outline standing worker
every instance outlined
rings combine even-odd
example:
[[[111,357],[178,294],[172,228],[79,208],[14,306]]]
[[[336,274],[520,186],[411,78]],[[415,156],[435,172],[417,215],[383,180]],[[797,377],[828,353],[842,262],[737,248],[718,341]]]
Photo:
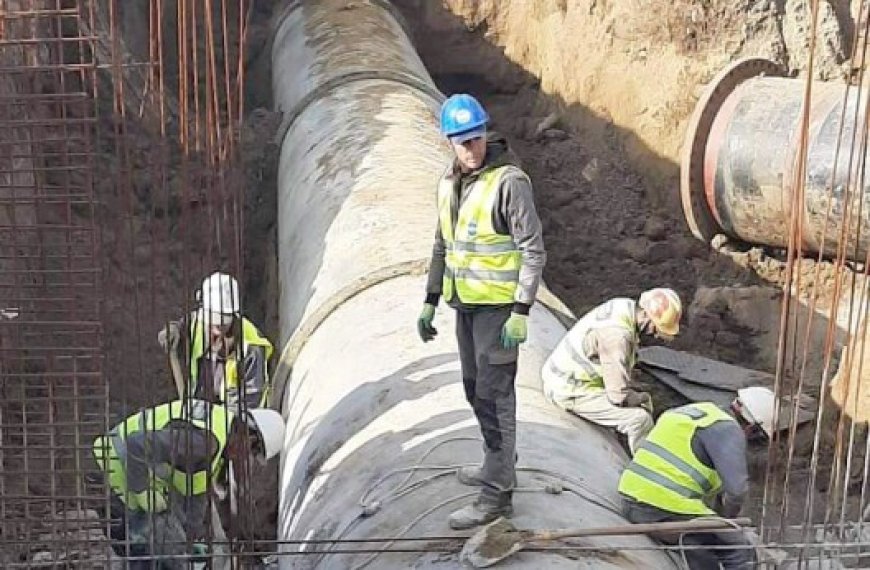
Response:
[[[448,522],[453,529],[467,529],[512,513],[512,496],[516,481],[516,404],[515,381],[519,345],[527,339],[527,317],[534,301],[546,259],[540,221],[535,208],[531,182],[519,166],[504,137],[487,132],[488,115],[479,102],[470,95],[460,94],[449,97],[441,107],[440,132],[449,139],[456,158],[441,178],[437,191],[439,216],[428,279],[425,304],[418,321],[418,331],[424,343],[438,334],[432,322],[441,294],[456,311],[456,330],[465,395],[477,418],[484,441],[484,460],[481,467],[461,469],[458,475],[461,483],[483,487],[474,503],[451,514]]]
[[[248,409],[262,407],[267,401],[269,384],[267,364],[274,347],[254,324],[240,314],[239,283],[231,276],[217,271],[204,280],[197,296],[200,306],[187,318],[171,323],[158,334],[158,342],[177,361],[186,362],[189,372],[189,383],[186,396],[225,404],[233,410],[238,412],[240,399],[244,399]],[[183,347],[180,341],[180,331],[186,331]],[[186,358],[179,357],[179,350],[183,350]],[[180,370],[173,373],[180,375]]]
[[[174,560],[170,557],[187,554],[187,544],[210,536],[207,519],[211,518],[211,536],[218,544],[226,540],[216,509],[209,509],[208,490],[212,481],[220,477],[227,461],[238,461],[247,453],[262,464],[279,453],[283,444],[285,425],[280,413],[267,409],[252,409],[240,417],[221,405],[194,399],[184,399],[142,410],[123,421],[94,442],[94,456],[114,494],[115,510],[123,507],[129,550],[123,555],[137,557],[157,556],[157,567],[172,569],[187,569],[187,560]],[[152,568],[151,560],[131,561],[131,568]],[[228,567],[229,559],[219,556],[214,567]],[[226,545],[216,544],[215,554],[226,554]]]
[[[669,339],[678,334],[682,308],[679,296],[672,289],[658,288],[643,292],[638,301],[627,298],[614,298],[595,308],[578,321],[557,346],[544,364],[542,371],[544,391],[547,397],[558,406],[573,414],[599,425],[614,427],[627,437],[630,450],[634,453],[639,443],[653,427],[652,400],[648,393],[635,391],[628,387],[635,362],[641,334]]]
[[[748,491],[748,474],[745,442],[763,440],[772,436],[775,405],[775,395],[767,388],[751,387],[739,390],[728,414],[713,403],[694,403],[664,412],[621,476],[618,489],[625,501],[626,517],[633,523],[647,523],[686,520],[699,517],[716,516],[731,518],[738,516]],[[716,558],[725,570],[755,568],[756,555],[749,540],[742,532],[705,532],[684,535],[682,545],[733,546],[733,549],[685,550],[692,569],[719,568]],[[681,543],[674,535],[650,535],[667,544]]]

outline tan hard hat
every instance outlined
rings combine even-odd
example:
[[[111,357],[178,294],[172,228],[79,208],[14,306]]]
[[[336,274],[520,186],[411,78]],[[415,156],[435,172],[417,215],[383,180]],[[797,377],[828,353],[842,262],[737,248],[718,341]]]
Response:
[[[671,288],[655,288],[643,292],[640,296],[638,304],[648,315],[657,329],[666,335],[675,336],[679,333],[679,324],[682,313],[682,304],[678,294]]]

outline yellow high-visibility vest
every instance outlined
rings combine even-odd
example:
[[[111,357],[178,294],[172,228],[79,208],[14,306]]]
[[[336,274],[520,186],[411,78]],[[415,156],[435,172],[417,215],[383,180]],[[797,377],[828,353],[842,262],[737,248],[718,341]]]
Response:
[[[446,247],[445,268],[442,294],[448,302],[456,296],[463,303],[472,305],[485,304],[509,304],[514,303],[522,257],[511,235],[497,233],[493,227],[492,218],[501,178],[510,168],[515,172],[522,172],[514,167],[503,166],[483,172],[470,188],[466,199],[459,207],[455,228],[452,219],[453,202],[457,200],[451,179],[442,178],[438,190],[439,217],[441,233]]]
[[[190,323],[191,345],[189,366],[190,370],[190,394],[195,394],[199,377],[199,361],[205,353],[206,340],[202,321],[198,311]],[[273,351],[273,345],[248,319],[242,317],[242,344],[245,355],[250,348],[256,346],[263,347],[265,351],[265,360],[268,361]],[[239,382],[237,350],[235,350],[227,358],[224,364],[224,378],[223,393],[218,396],[222,402],[227,403],[228,391],[232,388],[238,388]],[[264,404],[268,396],[269,383],[267,366],[263,366],[265,375],[263,393],[258,408]]]
[[[584,340],[589,332],[596,329],[616,327],[628,331],[634,339],[629,361],[625,363],[630,370],[634,365],[639,338],[636,321],[636,304],[634,300],[626,298],[614,298],[597,307],[582,317],[563,338],[545,362],[544,367],[550,374],[545,376],[560,379],[561,386],[546,386],[547,390],[551,390],[562,396],[568,396],[576,386],[584,390],[604,390],[604,382],[600,362],[589,357],[584,351]]]
[[[109,433],[96,439],[93,448],[94,456],[99,467],[108,474],[108,483],[121,500],[132,510],[150,510],[149,494],[164,491],[170,486],[183,495],[189,496],[204,494],[208,489],[208,485],[219,473],[223,463],[222,455],[234,417],[224,406],[194,399],[175,401],[140,411],[114,427]],[[152,474],[152,487],[136,494],[128,490],[126,478],[127,450],[125,439],[130,435],[142,431],[156,432],[165,428],[170,422],[182,420],[213,434],[219,445],[213,451],[213,459],[209,468],[192,474],[176,470],[170,464],[155,465]]]
[[[639,448],[620,478],[618,489],[620,493],[637,501],[673,513],[691,515],[715,515],[714,511],[705,503],[705,499],[713,498],[719,491],[722,484],[719,474],[699,460],[692,450],[691,443],[695,431],[721,421],[735,421],[730,415],[712,403],[695,403],[670,410],[661,415],[653,429]]]

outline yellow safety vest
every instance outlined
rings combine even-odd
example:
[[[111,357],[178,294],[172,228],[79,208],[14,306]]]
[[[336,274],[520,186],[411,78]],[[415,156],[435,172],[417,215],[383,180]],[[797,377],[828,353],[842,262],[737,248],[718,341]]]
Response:
[[[190,364],[190,394],[195,394],[199,377],[199,361],[205,353],[205,335],[201,318],[197,315],[193,318],[190,327],[191,341]],[[249,319],[242,317],[242,343],[245,354],[252,347],[256,346],[263,347],[265,351],[265,359],[267,364],[273,351],[273,346]],[[227,403],[228,391],[232,388],[237,388],[239,383],[238,360],[235,349],[225,360],[223,394],[219,395],[222,402]],[[263,366],[265,375],[263,392],[258,407],[262,406],[268,397],[269,382],[267,367]]]
[[[504,166],[484,171],[472,185],[465,200],[459,207],[455,228],[452,219],[453,201],[458,199],[455,192],[453,182],[445,176],[440,182],[438,190],[439,218],[441,233],[446,247],[445,268],[442,293],[449,302],[456,294],[462,303],[473,305],[482,304],[509,304],[514,303],[521,263],[520,253],[511,236],[497,233],[492,225],[492,218],[501,178],[510,169],[525,176],[516,167]]]
[[[618,488],[620,493],[637,501],[671,513],[691,515],[715,515],[714,511],[704,502],[719,492],[722,483],[718,473],[700,461],[692,451],[691,442],[695,431],[721,421],[735,421],[730,415],[711,402],[691,404],[670,410],[661,415],[653,429],[636,452],[633,459],[621,476]]]
[[[586,391],[604,390],[604,382],[600,362],[589,357],[583,348],[586,336],[591,330],[616,327],[625,329],[633,335],[633,348],[626,366],[631,369],[634,365],[639,339],[636,322],[636,304],[634,300],[626,298],[615,298],[597,307],[581,318],[563,338],[548,358],[544,366],[554,377],[559,379],[563,386],[547,386],[547,390],[558,392],[563,396],[568,396],[573,388],[579,388]]]
[[[223,461],[222,456],[234,415],[223,406],[200,400],[180,400],[141,410],[113,428],[108,435],[97,438],[94,443],[93,452],[98,466],[108,474],[108,483],[122,501],[132,510],[149,510],[149,495],[154,492],[163,492],[170,486],[179,493],[186,496],[200,495],[208,491],[208,484],[219,474]],[[218,447],[213,450],[213,459],[209,468],[192,474],[177,470],[168,464],[154,465],[152,475],[152,488],[139,493],[128,492],[126,481],[127,449],[125,439],[131,434],[146,430],[152,432],[164,429],[170,422],[179,420],[188,422],[201,429],[211,432],[218,442]]]

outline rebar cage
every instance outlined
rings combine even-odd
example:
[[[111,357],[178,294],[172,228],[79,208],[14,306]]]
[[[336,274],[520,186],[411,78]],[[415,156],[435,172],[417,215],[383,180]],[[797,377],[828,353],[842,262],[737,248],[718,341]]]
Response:
[[[243,170],[239,158],[239,129],[242,109],[244,27],[250,6],[241,0],[0,0],[0,567],[106,567],[109,560],[110,494],[93,460],[94,439],[141,408],[171,400],[176,394],[165,355],[154,340],[160,327],[193,309],[194,291],[204,276],[216,270],[242,275]],[[256,530],[240,516],[232,522],[237,537]],[[242,510],[252,508],[241,489]]]

